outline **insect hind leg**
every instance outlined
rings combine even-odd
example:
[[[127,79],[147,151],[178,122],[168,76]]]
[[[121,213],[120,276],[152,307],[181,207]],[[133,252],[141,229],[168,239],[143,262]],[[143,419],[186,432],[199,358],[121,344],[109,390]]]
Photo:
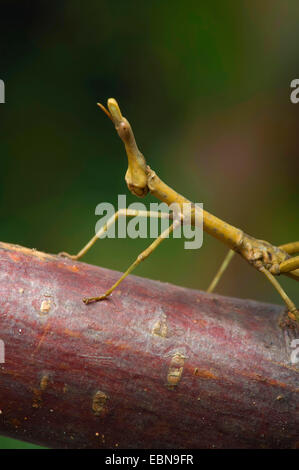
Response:
[[[299,324],[299,312],[294,304],[285,292],[283,288],[282,288],[277,280],[266,268],[262,266],[259,270],[264,274],[274,287],[280,295],[283,300],[287,306],[288,310],[288,314],[291,319],[297,321]]]

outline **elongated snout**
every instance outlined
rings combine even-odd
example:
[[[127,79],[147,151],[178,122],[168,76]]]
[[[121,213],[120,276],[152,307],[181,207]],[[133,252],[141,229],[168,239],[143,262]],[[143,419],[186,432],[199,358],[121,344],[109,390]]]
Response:
[[[139,197],[144,197],[148,192],[147,177],[147,167],[145,159],[143,155],[138,149],[131,126],[127,119],[123,116],[117,102],[114,98],[109,98],[107,102],[108,112],[101,104],[100,106],[112,120],[118,133],[124,144],[128,159],[128,169],[125,176],[126,183],[130,191],[135,195]]]

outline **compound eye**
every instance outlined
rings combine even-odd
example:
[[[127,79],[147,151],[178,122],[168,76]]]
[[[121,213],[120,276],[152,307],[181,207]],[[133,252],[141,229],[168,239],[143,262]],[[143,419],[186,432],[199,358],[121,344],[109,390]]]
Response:
[[[117,126],[117,130],[119,134],[119,136],[123,139],[125,139],[129,137],[130,135],[130,129],[128,123],[124,121],[123,121]]]

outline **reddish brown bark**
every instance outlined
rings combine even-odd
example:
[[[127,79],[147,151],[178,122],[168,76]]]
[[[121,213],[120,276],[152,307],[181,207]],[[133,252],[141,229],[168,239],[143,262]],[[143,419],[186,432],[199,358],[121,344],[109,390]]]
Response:
[[[218,296],[131,276],[120,287],[109,300],[85,306],[81,298],[101,293],[118,278],[119,273],[12,245],[0,244],[0,338],[5,344],[5,363],[0,365],[0,433],[51,447],[86,448],[291,448],[299,446],[298,425],[298,365],[290,362],[290,341],[299,336],[298,331],[278,326],[284,307]]]

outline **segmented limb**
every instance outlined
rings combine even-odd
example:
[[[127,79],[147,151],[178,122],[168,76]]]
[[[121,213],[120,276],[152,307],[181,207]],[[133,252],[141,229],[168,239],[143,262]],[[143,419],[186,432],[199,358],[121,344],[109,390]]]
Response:
[[[173,224],[172,224],[165,230],[162,233],[149,247],[139,254],[135,261],[133,262],[116,283],[102,295],[97,297],[88,298],[84,298],[83,301],[85,304],[89,304],[89,303],[98,301],[103,300],[109,296],[114,290],[133,270],[144,260],[154,251],[165,238],[168,238],[169,234],[178,226],[181,224],[181,220],[176,219]]]
[[[299,313],[295,305],[287,295],[275,277],[264,267],[260,267],[259,269],[267,278],[278,292],[286,304],[288,308],[290,318],[297,321],[299,324]]]
[[[289,277],[295,280],[299,281],[299,256],[298,256],[291,258],[283,262],[279,265],[279,269],[280,273],[284,274]],[[278,248],[281,248],[289,254],[294,254],[298,252],[299,252],[299,241],[295,242],[293,242],[288,244],[282,245]]]
[[[284,250],[285,251],[289,254],[292,254],[299,253],[299,241],[295,241],[297,242],[293,242],[282,245],[279,246],[279,248]]]
[[[283,274],[297,281],[299,281],[299,269],[297,269],[290,272],[284,273]]]
[[[105,232],[107,232],[109,228],[113,225],[120,216],[132,217],[134,216],[145,217],[166,218],[170,218],[173,216],[166,212],[146,211],[127,209],[121,209],[116,212],[96,234],[90,240],[76,255],[72,255],[66,252],[59,253],[59,255],[75,260],[79,259],[87,253],[87,252]]]
[[[213,291],[218,283],[224,272],[228,266],[235,253],[233,250],[229,250],[224,259],[219,269],[208,288],[207,291],[209,293],[213,292]]]
[[[288,259],[282,262],[279,266],[280,273],[286,273],[297,269],[298,267],[299,269],[299,256],[297,256]]]

